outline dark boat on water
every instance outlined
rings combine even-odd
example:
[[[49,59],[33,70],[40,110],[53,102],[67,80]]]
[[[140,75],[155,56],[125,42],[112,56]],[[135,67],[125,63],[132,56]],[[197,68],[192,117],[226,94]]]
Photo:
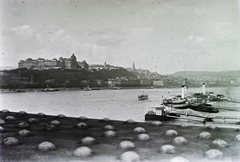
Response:
[[[138,100],[147,100],[148,99],[148,95],[146,94],[140,94],[142,95],[138,95]]]
[[[193,110],[203,112],[214,113],[218,113],[219,111],[219,110],[212,106],[212,105],[204,103],[205,104],[195,105],[189,105],[189,108]]]
[[[177,117],[179,117],[178,113],[173,111],[168,111],[167,109],[169,108],[164,105],[159,105],[161,106],[153,107],[148,107],[147,113],[145,115],[145,121],[154,120],[162,121],[174,119]]]
[[[217,113],[220,111],[217,109],[212,107],[204,106],[202,107],[200,107],[200,111],[205,112],[213,113]]]

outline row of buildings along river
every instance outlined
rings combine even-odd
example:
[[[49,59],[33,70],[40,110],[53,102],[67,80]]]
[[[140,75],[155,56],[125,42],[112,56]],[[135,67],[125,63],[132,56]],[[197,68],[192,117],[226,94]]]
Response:
[[[137,69],[133,63],[131,68],[126,68],[118,66],[114,66],[106,63],[102,64],[88,64],[85,60],[81,61],[78,61],[74,53],[68,58],[61,57],[58,59],[55,58],[51,59],[47,59],[41,58],[35,59],[29,58],[25,60],[20,60],[18,63],[18,68],[14,70],[4,70],[0,71],[0,88],[22,87],[26,87],[26,85],[30,85],[30,87],[38,86],[40,85],[36,83],[41,81],[41,86],[52,85],[65,87],[67,86],[74,87],[90,85],[97,86],[109,87],[111,88],[120,86],[121,87],[143,87],[143,86],[151,88],[154,87],[179,87],[182,85],[187,85],[192,87],[196,87],[201,86],[202,82],[205,82],[208,86],[237,85],[240,83],[240,77],[228,77],[225,75],[222,77],[214,76],[216,77],[206,76],[201,73],[201,77],[190,77],[190,75],[186,78],[185,73],[179,75],[179,73],[174,73],[177,75],[161,75],[156,72],[151,72],[147,70],[139,68]],[[61,76],[65,72],[65,78],[69,77],[66,73],[72,73],[76,74],[75,78],[71,80],[66,79],[63,81],[56,81],[60,79],[52,76],[44,76],[48,71],[52,72],[57,71],[62,71],[62,73],[56,73]],[[20,69],[24,69],[27,71],[31,71],[32,75],[21,75],[23,70]],[[80,71],[84,71],[88,73],[88,76],[79,76],[84,74]],[[115,71],[115,75],[110,75],[111,71]],[[101,73],[101,71],[105,71],[105,73]],[[44,75],[41,77],[37,75]],[[70,83],[72,82],[79,82],[77,83]],[[37,71],[43,71],[40,73]],[[105,76],[99,76],[100,74]],[[94,77],[88,77],[94,75]]]
[[[38,81],[34,80],[34,76],[29,77],[25,77],[19,74],[19,71],[24,71],[20,69],[25,69],[29,71],[52,71],[56,70],[67,71],[71,74],[71,71],[77,72],[86,71],[89,73],[93,73],[95,74],[99,71],[112,71],[110,70],[126,71],[130,74],[133,74],[130,76],[125,76],[121,73],[118,75],[113,75],[115,76],[103,79],[97,78],[93,81],[91,78],[87,78],[79,80],[82,84],[81,85],[85,84],[86,85],[91,85],[94,81],[94,86],[99,86],[110,87],[110,88],[118,86],[135,86],[133,87],[142,86],[152,86],[163,87],[163,82],[162,77],[157,72],[152,73],[148,70],[142,69],[140,68],[136,70],[134,62],[131,68],[126,68],[118,66],[114,66],[106,63],[102,64],[93,64],[89,65],[85,60],[79,62],[73,53],[70,58],[65,58],[61,57],[58,59],[54,58],[50,60],[42,58],[35,59],[29,58],[25,60],[20,60],[18,63],[18,72],[13,73],[13,71],[5,70],[1,71],[0,76],[1,82],[1,87],[6,87],[9,85],[17,86],[30,84],[34,85]],[[45,79],[46,84],[50,84],[56,81],[51,77]],[[69,83],[68,79],[64,82]]]

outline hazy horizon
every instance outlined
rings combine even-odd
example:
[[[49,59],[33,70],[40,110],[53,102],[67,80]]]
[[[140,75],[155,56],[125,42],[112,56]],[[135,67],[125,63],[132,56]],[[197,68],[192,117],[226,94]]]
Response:
[[[62,57],[68,58],[74,53],[79,61],[86,60],[88,64],[103,64],[106,62],[112,65],[124,67],[131,67],[134,61],[136,68],[148,69],[152,72],[156,71],[160,74],[171,74],[180,71],[213,71],[240,70],[240,30],[239,1],[235,0],[231,1],[219,0],[183,0],[179,1],[155,0],[151,1],[147,0],[135,0],[131,1],[123,0],[47,0],[49,1],[41,0],[3,0],[0,2],[1,12],[1,24],[0,29],[1,33],[0,44],[1,53],[0,62],[0,66],[13,66],[17,67],[18,61],[30,58],[36,59],[41,58],[49,59]]]

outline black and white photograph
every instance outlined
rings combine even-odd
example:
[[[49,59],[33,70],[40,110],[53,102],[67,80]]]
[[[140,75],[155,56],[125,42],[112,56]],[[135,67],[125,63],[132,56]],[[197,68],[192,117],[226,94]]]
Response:
[[[240,162],[240,0],[235,0],[0,0],[0,140],[0,162],[6,162],[187,162]]]

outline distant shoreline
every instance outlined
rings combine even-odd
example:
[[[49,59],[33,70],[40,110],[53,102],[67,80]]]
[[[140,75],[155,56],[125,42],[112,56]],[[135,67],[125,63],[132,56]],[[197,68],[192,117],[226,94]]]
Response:
[[[135,89],[180,89],[180,87],[156,87],[152,88],[144,87],[117,87],[113,88],[105,87],[91,87],[91,90],[118,90]],[[10,91],[14,92],[18,90],[23,90],[25,92],[39,92],[45,89],[46,88],[20,88],[14,89],[6,88],[2,88],[1,87],[0,92],[3,92],[7,90]],[[61,88],[55,88],[53,89],[58,89],[60,91],[85,91],[83,90],[85,89],[76,87],[70,88],[63,88],[59,87]],[[208,88],[220,88],[225,87],[227,86],[208,86]],[[200,87],[188,87],[191,88],[202,88]],[[238,86],[229,86],[232,87],[240,87]]]

